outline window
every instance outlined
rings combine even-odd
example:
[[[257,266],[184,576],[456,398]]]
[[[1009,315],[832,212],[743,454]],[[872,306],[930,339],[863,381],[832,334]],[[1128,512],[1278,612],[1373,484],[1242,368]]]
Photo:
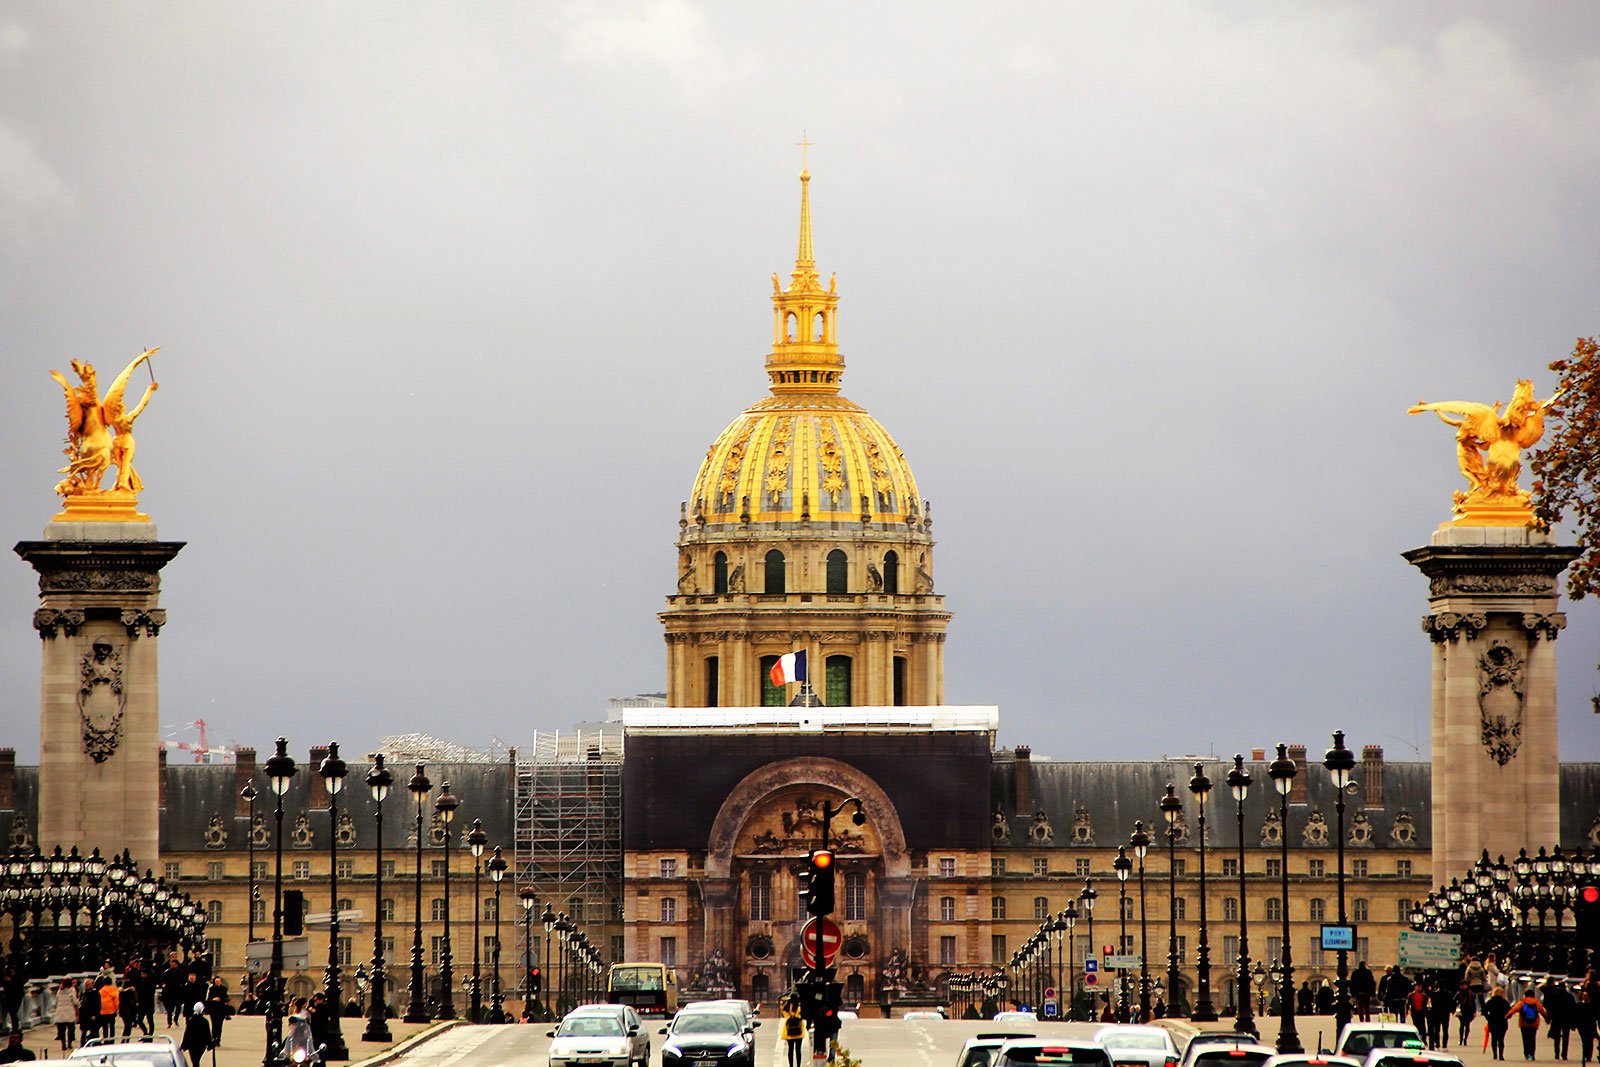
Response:
[[[352,966],[353,961],[353,947],[352,938],[347,936],[338,937],[337,956],[340,964],[346,967]]]
[[[905,656],[895,656],[893,660],[893,706],[906,706],[908,700],[906,688],[906,666],[907,662]]]
[[[1048,859],[1044,858],[1036,858],[1033,862],[1033,872],[1036,877],[1047,877],[1049,872],[1048,869]]]
[[[258,882],[265,881],[268,877],[268,864],[264,861],[255,861],[252,865],[252,878]],[[392,873],[392,865],[390,873]]]
[[[1408,859],[1401,859],[1396,861],[1396,876],[1402,878],[1408,878],[1412,877],[1413,862]]]
[[[1321,878],[1325,877],[1325,861],[1321,859],[1310,859],[1308,862],[1308,873],[1311,878]]]
[[[941,921],[955,921],[956,917],[956,905],[954,897],[946,896],[940,898],[939,905],[939,917]]]
[[[430,912],[432,921],[437,922],[444,921],[446,917],[445,902],[442,898],[432,898],[430,905]]]
[[[774,685],[771,680],[771,671],[778,661],[778,656],[769,655],[760,658],[761,697],[762,706],[774,706],[781,707],[786,705],[786,687],[781,685]]]
[[[1357,959],[1364,960],[1368,958],[1370,954],[1370,943],[1368,937],[1358,937],[1356,940],[1356,950],[1355,954]]]
[[[665,897],[661,899],[659,913],[661,922],[673,922],[677,921],[677,900],[673,897]]]
[[[884,555],[883,570],[883,592],[887,594],[898,594],[898,556],[895,551],[891,550]]]
[[[1182,877],[1186,875],[1186,860],[1182,858],[1178,858],[1173,861],[1172,869],[1175,876]]]
[[[756,921],[771,921],[771,907],[772,885],[770,872],[757,871],[750,874],[750,919]]]
[[[1270,858],[1265,861],[1265,872],[1268,877],[1273,878],[1281,878],[1282,874],[1282,861],[1278,858]]]
[[[842,707],[851,705],[852,688],[851,684],[852,664],[851,657],[844,655],[826,656],[825,665],[825,703],[831,707]]]
[[[866,874],[859,871],[850,871],[845,874],[844,918],[848,921],[866,921]]]
[[[1173,917],[1180,922],[1186,920],[1186,897],[1174,897],[1172,902],[1173,910]]]
[[[1089,877],[1091,873],[1091,860],[1087,858],[1076,858],[1074,862],[1075,877],[1085,878]]]
[[[1129,955],[1137,953],[1135,934],[1129,933],[1121,935],[1119,939],[1121,943],[1120,953]]]
[[[1184,960],[1187,956],[1187,940],[1186,935],[1179,934],[1177,938],[1177,950],[1179,959]]]
[[[382,940],[384,951],[384,956],[386,960],[393,960],[395,957],[395,939],[392,937],[384,937]]]
[[[1033,918],[1036,920],[1042,920],[1050,918],[1050,908],[1048,898],[1043,896],[1034,897],[1033,904]]]
[[[311,876],[311,864],[309,860],[294,860],[292,867],[292,878],[299,880],[308,880]]]
[[[1136,902],[1135,898],[1124,895],[1119,898],[1121,907],[1121,919],[1126,920],[1133,920],[1137,918],[1135,910]],[[1036,914],[1036,918],[1048,918],[1048,910],[1043,914]]]
[[[383,860],[381,864],[382,876],[386,879],[391,879],[395,877],[397,872],[396,860]]]
[[[430,939],[430,957],[431,965],[436,967],[442,963],[443,942],[442,936],[432,936]]]
[[[611,941],[611,959],[614,961],[620,961],[626,958],[625,945],[625,939],[623,935],[613,935]]]
[[[751,976],[751,992],[752,998],[757,1004],[770,1000],[770,979],[766,973],[758,972]],[[854,975],[851,977],[860,977]]]
[[[252,902],[251,909],[252,921],[256,923],[263,923],[267,921],[266,903],[264,899],[257,897]]]
[[[342,897],[337,900],[336,905],[338,911],[342,913],[354,910],[354,904],[352,899]]]
[[[209,900],[206,904],[206,922],[214,924],[223,922],[223,906],[221,900]]]
[[[705,684],[705,705],[709,707],[715,707],[720,705],[720,659],[716,656],[711,656],[706,658],[704,662]]]
[[[222,942],[220,938],[207,938],[204,942],[206,952],[214,959],[218,959],[222,958]]]
[[[224,876],[224,864],[220,861],[209,861],[207,864],[207,879],[214,882],[221,880]]]
[[[1325,966],[1326,962],[1319,932],[1309,937],[1308,966],[1312,968],[1320,968]]]
[[[728,559],[726,553],[718,550],[713,559],[713,591],[717,594],[724,594],[728,592]]]
[[[1404,923],[1408,923],[1410,919],[1410,914],[1413,908],[1413,901],[1407,898],[1401,898],[1396,901],[1397,907],[1397,921]]]
[[[661,858],[659,861],[659,873],[661,878],[673,879],[677,877],[677,858]]]
[[[764,562],[764,591],[768,594],[782,594],[786,593],[785,559],[783,553],[776,549],[772,549],[766,554]]]
[[[938,862],[938,870],[940,878],[952,878],[956,877],[956,860],[952,857],[941,857]]]
[[[164,863],[163,876],[168,883],[173,883],[179,881],[181,870],[181,865],[177,862],[171,861]]]
[[[828,594],[845,594],[848,590],[848,561],[845,551],[838,549],[834,549],[828,553],[826,560],[826,590]]]
[[[1237,921],[1239,913],[1239,902],[1237,898],[1229,897],[1223,899],[1223,921]]]
[[[994,966],[1001,967],[1005,966],[1009,960],[1006,935],[1001,934],[991,935],[991,962]]]
[[[354,866],[354,861],[351,859],[339,859],[336,864],[336,869],[337,877],[341,879],[354,879],[355,875]]]
[[[1223,964],[1236,963],[1239,955],[1239,939],[1237,935],[1223,935]]]
[[[666,967],[675,967],[677,963],[676,937],[662,937],[659,941],[659,950],[660,962]]]
[[[379,903],[379,911],[381,916],[384,921],[395,921],[396,904],[394,898],[384,898]]]
[[[432,877],[444,877],[446,873],[448,860],[432,860],[430,863],[430,872]]]
[[[1369,902],[1367,898],[1355,898],[1352,903],[1351,914],[1352,921],[1357,922],[1364,922],[1368,921],[1369,915]]]
[[[1006,860],[1002,858],[991,858],[991,877],[1003,877],[1006,873]]]
[[[992,919],[998,921],[1007,919],[1007,903],[1004,897],[997,896],[992,898],[991,903]]]
[[[1266,940],[1266,959],[1270,962],[1276,964],[1281,958],[1282,939],[1278,936],[1268,936]]]
[[[940,963],[944,966],[953,966],[957,962],[956,953],[956,936],[940,936]]]
[[[1365,878],[1369,876],[1369,861],[1366,859],[1353,859],[1351,867],[1351,873],[1352,877],[1361,878]]]
[[[1265,900],[1264,915],[1265,920],[1271,922],[1281,922],[1283,917],[1282,910],[1282,900],[1278,897],[1269,897]]]
[[[1308,920],[1315,923],[1321,923],[1326,921],[1326,901],[1322,898],[1310,898]]]

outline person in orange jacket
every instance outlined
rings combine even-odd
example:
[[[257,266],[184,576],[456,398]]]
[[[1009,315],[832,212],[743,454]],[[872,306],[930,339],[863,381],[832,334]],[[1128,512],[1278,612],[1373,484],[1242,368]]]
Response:
[[[1549,1016],[1544,1006],[1538,999],[1533,986],[1529,984],[1525,989],[1522,999],[1517,1002],[1507,1014],[1507,1018],[1515,1018],[1519,1027],[1525,1060],[1531,1061],[1535,1059],[1536,1040],[1541,1019],[1547,1020]]]

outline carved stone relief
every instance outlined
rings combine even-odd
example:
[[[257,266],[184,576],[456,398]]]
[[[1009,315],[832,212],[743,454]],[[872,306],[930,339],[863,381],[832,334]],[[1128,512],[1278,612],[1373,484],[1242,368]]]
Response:
[[[1002,810],[996,809],[992,815],[991,838],[994,843],[1000,844],[1009,843],[1011,836],[1011,828],[1009,820]]]
[[[130,637],[138,637],[141,630],[148,636],[156,637],[166,622],[166,611],[162,609],[153,609],[146,612],[132,609],[123,609],[120,614],[120,621],[126,628]]]
[[[1514,757],[1520,747],[1524,700],[1523,659],[1505,642],[1496,641],[1479,658],[1477,663],[1480,683],[1478,702],[1481,714],[1482,742],[1487,752],[1499,765],[1504,766]]]
[[[336,847],[345,848],[350,848],[355,846],[357,839],[357,833],[355,824],[348,810],[339,810],[335,835]]]
[[[1269,811],[1262,824],[1260,831],[1260,837],[1262,844],[1268,844],[1277,845],[1282,839],[1282,825],[1279,813],[1275,811]]]
[[[218,850],[226,847],[228,836],[222,817],[214,812],[210,819],[204,834],[204,848],[211,850]]]
[[[257,813],[254,817],[250,832],[251,843],[257,848],[268,847],[271,843],[271,832],[266,823],[265,814]]]
[[[98,569],[90,570],[73,569],[47,572],[40,576],[40,592],[119,591],[151,589],[156,583],[156,573],[150,571]]]
[[[1415,824],[1409,812],[1401,811],[1396,816],[1390,833],[1391,839],[1395,844],[1403,846],[1410,846],[1415,844],[1417,836]]]
[[[97,763],[103,763],[113,755],[120,744],[125,706],[125,698],[122,676],[123,661],[121,652],[109,638],[97,637],[80,658],[80,686],[77,698],[85,752]]]
[[[1435,643],[1454,641],[1461,637],[1472,639],[1487,625],[1487,618],[1484,613],[1476,612],[1472,613],[1443,612],[1424,616],[1421,621],[1422,628]]]
[[[1522,613],[1521,625],[1535,639],[1542,637],[1554,641],[1566,626],[1567,618],[1564,612],[1538,613]]]
[[[1371,820],[1364,811],[1357,811],[1353,817],[1347,833],[1348,844],[1353,847],[1364,848],[1373,847],[1374,830]]]
[[[300,812],[296,819],[291,830],[291,847],[297,849],[308,849],[314,846],[314,836],[306,812]]]
[[[746,948],[746,953],[749,958],[757,960],[765,960],[771,958],[775,950],[774,942],[770,935],[762,933],[750,936],[747,941]]]
[[[438,811],[434,811],[431,816],[428,834],[429,835],[428,844],[434,847],[443,847],[447,845],[449,835],[448,828]]]
[[[1430,594],[1435,597],[1459,594],[1498,594],[1535,596],[1552,594],[1556,583],[1552,576],[1536,574],[1456,574],[1436,576],[1430,580]]]
[[[31,851],[34,844],[33,835],[29,832],[25,816],[20,812],[16,812],[13,817],[8,838],[9,847],[14,851]]]
[[[69,609],[61,610],[49,608],[40,608],[34,612],[33,623],[42,639],[56,637],[58,627],[67,636],[74,636],[85,620],[85,612],[81,609]]]
[[[1307,824],[1303,832],[1303,841],[1306,846],[1317,847],[1325,847],[1329,842],[1329,828],[1325,817],[1320,810],[1313,809],[1310,813]]]

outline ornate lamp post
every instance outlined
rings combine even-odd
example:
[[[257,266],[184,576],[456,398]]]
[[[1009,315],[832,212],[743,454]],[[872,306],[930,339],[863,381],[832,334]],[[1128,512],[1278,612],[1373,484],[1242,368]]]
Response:
[[[1086,878],[1082,889],[1078,895],[1080,915],[1086,920],[1088,927],[1088,936],[1090,943],[1086,957],[1097,952],[1094,934],[1094,904],[1098,894],[1093,887],[1090,879]]]
[[[1140,1005],[1139,1022],[1148,1023],[1151,1018],[1150,983],[1148,964],[1148,945],[1146,920],[1145,871],[1145,860],[1150,842],[1150,838],[1141,820],[1136,822],[1129,841],[1137,860],[1140,914],[1139,919],[1141,955],[1139,1001]]]
[[[487,836],[482,827],[481,819],[474,819],[467,837],[468,848],[474,860],[473,877],[473,966],[469,1007],[469,1018],[474,1024],[482,1022],[480,954],[480,876],[482,867],[480,861],[487,844]]]
[[[450,884],[450,870],[449,861],[451,846],[450,828],[460,801],[450,790],[450,783],[444,782],[435,803],[435,813],[444,826],[444,867],[443,871],[444,895],[443,934],[441,944],[440,974],[441,982],[440,1003],[437,1018],[447,1020],[457,1018],[454,1000],[451,935]]]
[[[1119,933],[1118,956],[1126,954],[1127,938],[1126,928],[1127,906],[1127,882],[1131,873],[1132,861],[1128,858],[1126,846],[1119,845],[1113,867],[1118,882],[1119,898]],[[1129,1017],[1129,1006],[1126,969],[1119,966],[1117,970],[1117,981],[1119,989],[1118,1021],[1126,1023]]]
[[[327,755],[321,762],[318,769],[329,798],[330,895],[329,954],[324,979],[325,996],[324,1015],[325,1044],[324,1055],[327,1060],[349,1060],[349,1053],[340,1028],[341,1005],[343,1001],[339,957],[339,917],[337,839],[337,798],[342,789],[348,770],[346,763],[338,756],[338,742],[329,742]]]
[[[286,738],[278,737],[275,754],[267,760],[264,766],[275,801],[275,830],[274,837],[275,855],[273,933],[266,1018],[266,1047],[263,1063],[264,1067],[271,1067],[282,1062],[283,1019],[282,988],[284,960],[282,926],[282,856],[283,796],[289,789],[297,770],[294,760],[288,755]]]
[[[524,1001],[524,1013],[530,1012],[533,1001],[532,984],[532,915],[536,905],[535,893],[531,887],[525,885],[518,890],[520,903],[524,912],[524,979],[523,983]]]
[[[1236,1031],[1254,1034],[1258,1032],[1251,1014],[1250,995],[1251,962],[1249,950],[1245,864],[1244,804],[1253,780],[1245,769],[1242,754],[1235,754],[1234,766],[1227,776],[1227,783],[1236,802],[1238,841],[1239,914],[1238,997],[1238,1012],[1235,1024]]]
[[[555,987],[555,1002],[554,1011],[558,1017],[565,1011],[566,988],[568,972],[569,939],[573,929],[570,919],[564,911],[559,912],[554,928],[561,948],[558,965],[558,980]]]
[[[253,943],[255,939],[255,904],[258,893],[254,862],[255,838],[254,832],[255,802],[259,794],[252,782],[247,782],[239,794],[247,802],[249,827],[247,831],[248,899],[247,943]]]
[[[1079,914],[1075,901],[1069,900],[1066,906],[1060,913],[1059,918],[1064,927],[1067,950],[1068,981],[1071,989],[1067,999],[1067,1010],[1063,1012],[1063,1016],[1070,1019],[1076,1007],[1076,996],[1079,989],[1075,961],[1074,936],[1073,931]]]
[[[1065,986],[1066,974],[1063,944],[1067,927],[1062,913],[1057,913],[1050,921],[1050,929],[1055,937],[1055,955],[1057,970],[1055,981],[1058,1002],[1061,1006],[1059,1013],[1060,1018],[1067,1018],[1071,1003],[1071,993]]]
[[[387,965],[383,937],[383,805],[393,784],[393,774],[384,766],[385,756],[379,753],[374,755],[374,765],[364,778],[374,802],[375,822],[375,868],[374,937],[367,1024],[363,1034],[363,1041],[388,1043],[392,1041],[392,1035],[387,1023]]]
[[[1355,756],[1344,744],[1344,731],[1334,731],[1332,747],[1325,753],[1324,766],[1330,773],[1336,796],[1337,833],[1336,870],[1338,921],[1341,926],[1348,926],[1345,893],[1345,869],[1344,856],[1345,838],[1344,821],[1346,788],[1350,783],[1352,770],[1355,765]],[[1348,950],[1340,947],[1337,951],[1337,983],[1335,1007],[1335,1032],[1339,1033],[1350,1022],[1351,1012],[1348,989]]]
[[[1178,822],[1182,815],[1183,807],[1172,783],[1168,783],[1159,805],[1167,827],[1166,832],[1169,854],[1169,944],[1166,986],[1169,996],[1167,1003],[1167,1016],[1176,1015],[1180,979],[1176,929],[1176,865],[1175,848],[1178,830]]]
[[[408,1006],[404,1021],[408,1023],[425,1023],[430,1022],[424,986],[424,963],[421,928],[422,906],[422,880],[424,829],[424,805],[433,785],[424,772],[424,765],[419,763],[407,786],[415,805],[416,859],[414,894],[415,911]]]
[[[494,933],[492,963],[491,1006],[493,1021],[497,1024],[504,1022],[503,998],[501,986],[501,943],[500,928],[501,906],[501,884],[508,866],[500,846],[496,846],[486,866],[494,888]]]
[[[1197,954],[1197,997],[1194,1011],[1190,1017],[1195,1021],[1215,1021],[1217,1017],[1210,998],[1210,969],[1208,935],[1206,880],[1206,813],[1212,782],[1204,773],[1202,764],[1195,763],[1195,773],[1189,784],[1190,792],[1196,797],[1199,844],[1199,936]]]
[[[550,961],[551,935],[558,920],[551,901],[546,900],[540,919],[544,932],[542,951],[539,960],[539,966],[545,971],[550,971]],[[549,1015],[547,995],[543,991],[544,987],[541,983],[541,1007],[545,1015]],[[543,975],[543,981],[553,981],[553,974]]]
[[[1268,774],[1280,799],[1280,815],[1279,832],[1280,854],[1282,946],[1279,994],[1281,1022],[1275,1050],[1281,1054],[1298,1054],[1304,1051],[1295,1027],[1293,971],[1289,932],[1288,852],[1288,799],[1297,771],[1294,761],[1288,758],[1286,744],[1278,744],[1276,758],[1269,767]]]

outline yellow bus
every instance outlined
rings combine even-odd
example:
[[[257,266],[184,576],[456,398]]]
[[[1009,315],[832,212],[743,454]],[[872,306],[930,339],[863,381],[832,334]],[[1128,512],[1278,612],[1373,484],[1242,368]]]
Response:
[[[641,1016],[672,1017],[679,1007],[675,970],[662,964],[645,962],[623,962],[610,965],[607,986],[607,998],[609,1002],[632,1006]]]

